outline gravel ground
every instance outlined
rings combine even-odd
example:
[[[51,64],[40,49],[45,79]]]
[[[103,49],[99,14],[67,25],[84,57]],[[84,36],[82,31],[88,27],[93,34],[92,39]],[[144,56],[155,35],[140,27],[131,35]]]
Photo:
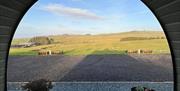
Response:
[[[155,82],[162,81],[173,81],[173,74],[172,61],[171,56],[167,54],[162,54],[164,55],[99,55],[77,56],[13,56],[9,57],[8,65],[7,80],[7,81],[12,82],[24,82],[43,78],[58,82],[59,81],[67,82],[78,81],[151,81]]]

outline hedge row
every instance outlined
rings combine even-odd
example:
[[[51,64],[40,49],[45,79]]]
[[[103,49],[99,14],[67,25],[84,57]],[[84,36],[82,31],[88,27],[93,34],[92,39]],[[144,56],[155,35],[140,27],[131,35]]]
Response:
[[[140,40],[146,40],[159,39],[165,39],[165,37],[125,37],[127,38],[123,38],[119,41],[127,41]]]

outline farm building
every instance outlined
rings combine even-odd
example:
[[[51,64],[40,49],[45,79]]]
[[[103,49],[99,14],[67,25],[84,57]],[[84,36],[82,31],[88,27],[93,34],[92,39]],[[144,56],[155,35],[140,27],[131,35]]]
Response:
[[[30,42],[26,43],[23,43],[19,44],[11,45],[11,48],[23,48],[27,47],[36,46],[36,43]]]

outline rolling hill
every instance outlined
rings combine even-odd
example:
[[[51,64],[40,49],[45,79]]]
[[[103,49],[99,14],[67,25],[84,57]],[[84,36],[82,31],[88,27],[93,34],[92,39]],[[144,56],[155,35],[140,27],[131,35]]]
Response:
[[[121,53],[121,51],[126,50],[144,49],[147,50],[165,50],[169,51],[169,49],[167,41],[163,32],[159,31],[131,31],[133,32],[128,32],[116,33],[108,34],[90,35],[91,34],[83,35],[59,35],[47,36],[53,39],[55,43],[53,44],[37,46],[25,48],[11,48],[10,51],[10,55],[37,55],[37,52],[33,50],[51,50],[62,51],[67,55],[83,55],[105,53]],[[14,39],[12,43],[12,44],[23,43],[30,39],[26,38],[23,38],[25,39]],[[129,39],[131,40],[122,41],[123,38]],[[134,39],[132,41],[132,38],[136,38]]]

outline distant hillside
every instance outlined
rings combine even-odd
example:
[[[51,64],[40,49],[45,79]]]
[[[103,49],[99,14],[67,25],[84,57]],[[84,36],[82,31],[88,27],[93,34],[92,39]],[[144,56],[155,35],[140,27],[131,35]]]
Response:
[[[11,45],[19,44],[28,42],[30,38],[19,38],[17,39],[13,39]]]
[[[131,32],[126,32],[118,33],[106,34],[90,35],[66,35],[68,36],[63,35],[51,36],[49,36],[55,40],[55,42],[59,42],[72,41],[72,43],[74,39],[78,39],[80,42],[82,38],[84,42],[84,39],[89,40],[96,40],[94,41],[101,40],[103,38],[104,40],[108,40],[115,39],[120,40],[121,38],[134,37],[165,37],[164,32],[160,31],[133,31]],[[66,41],[63,41],[64,40]]]
[[[106,38],[113,37],[123,38],[128,37],[165,37],[164,32],[160,31],[133,31],[129,32],[115,33],[108,34],[104,34],[92,35],[88,34],[90,35],[85,34],[87,35],[52,35],[54,36],[49,35],[49,37],[53,39],[57,42],[58,41],[62,41],[58,39],[60,38],[64,38],[62,39],[67,38],[71,38],[90,37],[88,38],[97,37],[101,37],[106,36]],[[17,39],[13,39],[12,44],[18,44],[22,43],[27,42],[31,39],[29,38],[21,38]]]

